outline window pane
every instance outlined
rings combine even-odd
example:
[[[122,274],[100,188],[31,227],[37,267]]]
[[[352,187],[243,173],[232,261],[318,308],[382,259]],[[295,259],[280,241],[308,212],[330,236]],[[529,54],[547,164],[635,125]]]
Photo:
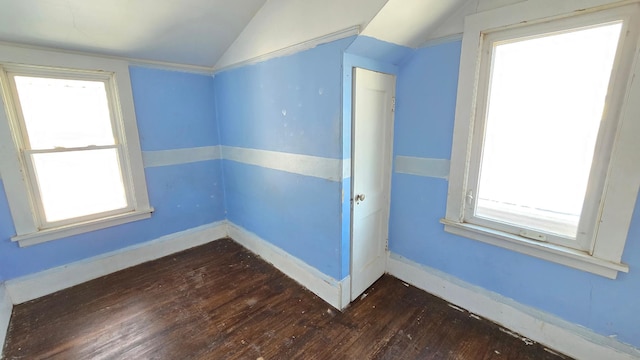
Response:
[[[100,81],[88,81],[14,76],[19,99],[30,143],[32,149],[50,149],[58,147],[66,148],[107,145],[115,144],[111,123],[107,96],[104,83]]]
[[[535,38],[524,39],[494,45],[485,134],[475,214],[481,217],[575,238],[584,200],[613,64],[622,24],[609,24]]]
[[[99,213],[127,207],[127,202],[116,148],[95,150],[32,154],[33,161],[45,215],[46,221],[51,222]]]

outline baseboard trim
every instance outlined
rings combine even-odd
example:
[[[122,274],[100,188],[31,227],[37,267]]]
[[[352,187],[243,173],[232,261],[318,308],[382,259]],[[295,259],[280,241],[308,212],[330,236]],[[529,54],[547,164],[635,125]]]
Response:
[[[7,333],[12,312],[13,305],[9,296],[5,288],[4,283],[0,283],[0,358],[2,358],[2,349],[3,349]]]
[[[227,236],[226,220],[163,236],[147,242],[135,245],[65,265],[22,277],[6,281],[6,290],[13,304],[20,304],[112,273],[121,270],[219,239]]]
[[[445,300],[470,312],[486,318],[530,339],[540,343],[554,350],[578,359],[636,360],[640,358],[640,350],[611,338],[596,333],[588,329],[561,319],[549,314],[516,302],[513,300],[468,283],[435,269],[424,266],[395,254],[390,254],[387,265],[387,272],[397,278]]]
[[[286,275],[311,291],[330,305],[337,309],[342,310],[349,304],[350,278],[348,277],[340,281],[334,279],[321,272],[303,261],[291,255],[253,233],[239,226],[232,223],[228,223],[228,236],[247,249],[270,263]]]

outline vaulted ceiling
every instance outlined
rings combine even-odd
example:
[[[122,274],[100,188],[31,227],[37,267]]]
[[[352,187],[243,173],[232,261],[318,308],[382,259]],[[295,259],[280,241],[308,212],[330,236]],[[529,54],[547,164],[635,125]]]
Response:
[[[226,67],[313,39],[349,30],[386,41],[412,47],[418,46],[432,35],[461,30],[458,24],[467,13],[477,11],[479,4],[486,2],[515,2],[515,0],[161,0],[2,0],[0,11],[0,41],[145,60],[197,66],[211,69]],[[452,17],[453,29],[443,28],[443,22]]]
[[[212,66],[233,42],[266,1],[264,0],[92,0],[3,0],[0,11],[0,40],[4,41],[149,60],[204,66]]]

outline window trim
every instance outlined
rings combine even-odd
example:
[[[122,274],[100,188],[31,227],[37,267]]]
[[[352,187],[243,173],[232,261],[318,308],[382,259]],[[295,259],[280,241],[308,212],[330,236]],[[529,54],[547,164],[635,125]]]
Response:
[[[604,186],[604,176],[598,174],[606,173],[614,142],[614,135],[611,131],[617,128],[619,117],[618,111],[623,104],[618,100],[625,93],[627,82],[618,75],[629,73],[629,65],[624,61],[630,54],[623,52],[631,47],[633,39],[624,35],[630,26],[636,25],[628,11],[628,7],[622,6],[600,12],[584,14],[557,20],[551,23],[542,23],[486,33],[482,46],[483,55],[492,50],[493,43],[502,43],[511,39],[538,37],[537,34],[554,33],[563,33],[570,29],[587,29],[602,24],[623,22],[612,68],[612,75],[608,84],[607,99],[608,106],[605,106],[604,118],[600,126],[590,175],[582,213],[578,226],[576,239],[570,239],[561,235],[539,232],[534,229],[530,231],[516,225],[504,224],[475,216],[471,206],[466,206],[465,218],[468,222],[509,232],[519,228],[534,235],[544,235],[547,242],[591,253],[595,242],[596,219],[599,213],[599,202]],[[475,118],[481,120],[473,129],[478,131],[472,136],[483,136],[478,134],[486,129],[485,110],[488,102],[489,86],[493,58],[482,58],[480,68],[481,75],[477,85],[484,88],[477,97]],[[470,161],[469,184],[477,182],[480,175],[481,163],[481,152],[484,145],[481,141],[473,141]]]
[[[462,46],[459,78],[446,215],[442,221],[445,231],[604,276],[614,279],[620,271],[628,273],[628,266],[620,263],[640,184],[640,147],[632,134],[640,134],[640,105],[628,100],[640,97],[640,86],[637,81],[631,81],[636,74],[640,74],[640,63],[638,56],[637,26],[631,26],[632,37],[636,39],[635,48],[623,55],[620,67],[629,69],[630,77],[625,79],[625,94],[613,100],[619,104],[618,121],[612,153],[602,199],[600,221],[592,253],[538,241],[477,225],[464,222],[465,199],[470,178],[469,169],[473,146],[473,133],[478,82],[481,77],[480,68],[481,52],[483,48],[483,33],[536,24],[556,20],[569,19],[573,16],[591,13],[597,17],[599,11],[624,6],[632,6],[640,10],[640,1],[574,0],[557,1],[551,0],[541,0],[534,3],[525,2],[473,15],[466,17]]]
[[[121,115],[118,110],[117,89],[111,72],[68,69],[54,69],[42,67],[18,65],[0,65],[0,80],[7,84],[6,89],[7,93],[11,95],[7,102],[12,108],[8,109],[11,114],[9,118],[15,132],[21,148],[20,158],[23,168],[28,175],[28,181],[34,213],[40,231],[47,230],[104,218],[135,210],[128,162],[124,154],[122,123]],[[79,80],[100,82],[104,84],[110,116],[111,130],[116,141],[114,145],[109,145],[40,150],[31,147],[22,107],[15,101],[19,97],[15,81],[16,76],[36,77],[56,79]],[[74,218],[54,221],[50,222],[46,220],[43,205],[39,199],[41,195],[35,174],[34,162],[30,158],[32,154],[67,152],[90,150],[111,149],[116,149],[124,183],[124,187],[127,203],[127,207],[99,213],[86,215]]]
[[[3,106],[0,110],[0,171],[17,235],[11,239],[22,247],[135,221],[151,217],[153,210],[149,203],[132,93],[130,80],[128,63],[124,60],[105,58],[0,44],[0,63],[10,69],[42,68],[50,74],[67,69],[76,73],[100,71],[111,79],[114,92],[108,95],[116,114],[113,119],[114,131],[119,131],[122,149],[121,158],[124,159],[123,175],[131,180],[125,179],[125,185],[131,193],[131,208],[120,214],[107,214],[103,217],[87,220],[81,219],[77,222],[44,229],[39,229],[34,202],[28,189],[30,178],[22,173],[27,170],[21,159],[21,134],[12,132],[10,122],[15,115],[9,112],[16,110],[7,91],[2,91]],[[3,70],[3,86],[9,86]]]

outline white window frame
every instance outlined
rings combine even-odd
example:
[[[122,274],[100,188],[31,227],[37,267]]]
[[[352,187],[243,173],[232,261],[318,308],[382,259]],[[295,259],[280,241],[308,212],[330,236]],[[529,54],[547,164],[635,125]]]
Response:
[[[466,17],[462,46],[447,206],[445,218],[441,221],[445,226],[445,231],[530,255],[614,279],[619,271],[628,272],[628,266],[620,262],[640,185],[640,143],[636,138],[640,133],[640,102],[632,100],[640,98],[640,84],[631,80],[640,70],[637,15],[640,11],[640,1],[574,0],[531,0],[524,2]],[[587,247],[575,248],[560,243],[556,244],[537,241],[481,222],[469,221],[467,195],[477,177],[478,142],[483,140],[478,128],[483,120],[478,115],[484,107],[482,86],[488,86],[488,67],[483,67],[483,50],[486,38],[498,32],[513,30],[514,34],[528,27],[539,27],[541,34],[550,31],[563,22],[579,24],[585,16],[606,21],[617,11],[635,14],[631,26],[627,22],[621,32],[634,40],[627,52],[623,54],[614,69],[615,87],[611,99],[607,99],[607,106],[614,108],[613,114],[616,125],[608,135],[612,143],[608,169],[598,192],[599,207],[594,211],[583,212],[582,221],[588,221],[593,235]],[[599,153],[597,149],[594,162],[606,161],[607,153]]]
[[[2,109],[0,109],[0,170],[16,232],[12,240],[17,242],[22,247],[148,218],[153,210],[149,204],[130,81],[128,63],[122,60],[28,48],[0,44],[0,82],[2,98]],[[25,161],[24,132],[14,101],[15,92],[8,77],[8,72],[23,75],[93,80],[105,82],[112,119],[112,126],[120,156],[121,166],[128,206],[123,209],[103,213],[98,216],[85,216],[68,221],[48,223],[44,220],[34,181],[28,161]]]

